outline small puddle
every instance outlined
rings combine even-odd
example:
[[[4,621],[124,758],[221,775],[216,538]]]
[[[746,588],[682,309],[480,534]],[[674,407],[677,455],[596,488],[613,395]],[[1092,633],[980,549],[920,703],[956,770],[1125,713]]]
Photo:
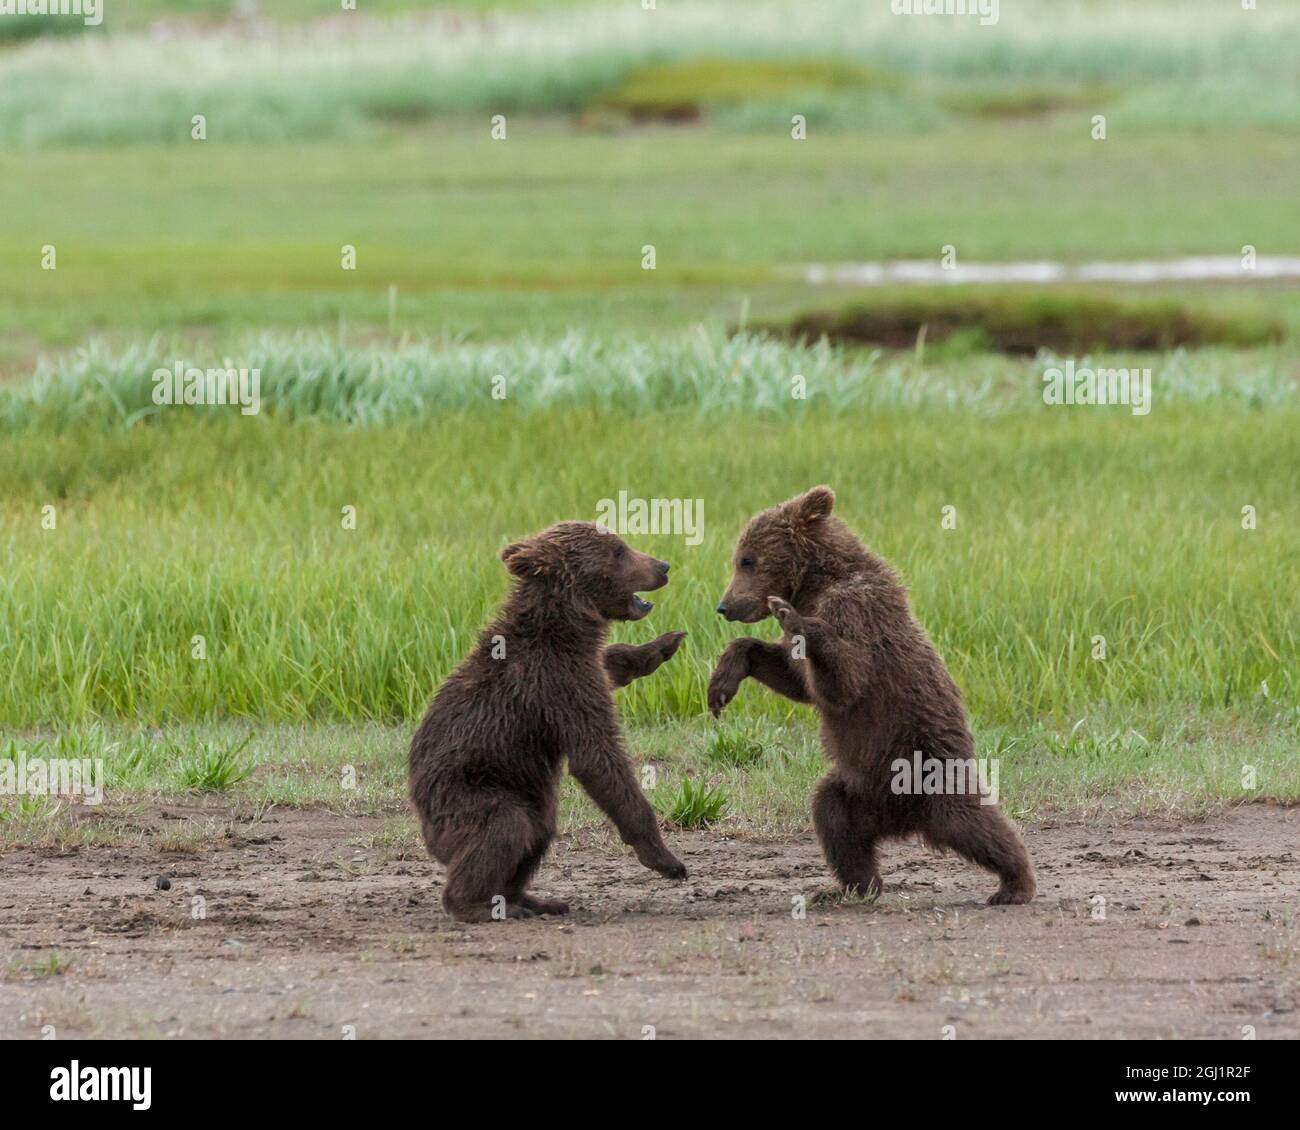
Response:
[[[1224,280],[1241,281],[1300,278],[1300,257],[1258,257],[1252,270],[1243,267],[1241,256],[1202,256],[1179,259],[1118,261],[1069,264],[1052,261],[1032,261],[958,264],[948,269],[931,260],[909,260],[836,265],[814,264],[802,267],[804,280],[812,285],[881,286],[895,284],[1025,284],[1034,285],[1105,282],[1144,284],[1172,281]]]

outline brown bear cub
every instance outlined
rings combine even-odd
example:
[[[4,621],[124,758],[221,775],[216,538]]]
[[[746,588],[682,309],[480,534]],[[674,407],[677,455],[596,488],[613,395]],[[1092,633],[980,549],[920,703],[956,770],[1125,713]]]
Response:
[[[668,633],[645,645],[604,644],[609,621],[642,619],[654,606],[636,594],[665,586],[670,565],[629,548],[618,536],[593,523],[564,522],[503,550],[500,556],[517,582],[505,605],[469,655],[440,688],[413,739],[410,754],[411,794],[428,851],[448,869],[442,904],[454,917],[466,921],[567,913],[566,903],[525,893],[556,832],[558,788],[563,761],[646,866],[673,880],[686,877],[686,869],[664,844],[655,815],[642,792],[623,749],[611,691],[653,672],[676,651],[685,633]]]
[[[933,847],[952,850],[1000,876],[1000,887],[988,900],[991,904],[1028,903],[1035,894],[1035,876],[1017,829],[974,788],[947,792],[895,791],[895,761],[912,762],[915,750],[945,767],[944,780],[966,781],[976,753],[958,690],[924,630],[912,616],[902,584],[888,563],[867,550],[841,520],[831,515],[834,494],[821,486],[752,518],[735,547],[733,579],[716,610],[730,620],[753,624],[772,613],[782,625],[783,637],[779,644],[741,637],[726,647],[708,687],[708,705],[716,718],[748,676],[796,702],[813,704],[821,715],[823,743],[833,768],[816,788],[812,804],[815,828],[827,862],[845,891],[874,897],[881,889],[876,848],[882,840],[918,834]]]

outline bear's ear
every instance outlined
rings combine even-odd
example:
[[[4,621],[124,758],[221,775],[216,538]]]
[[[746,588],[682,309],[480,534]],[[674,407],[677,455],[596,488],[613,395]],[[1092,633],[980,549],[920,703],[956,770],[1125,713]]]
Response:
[[[506,546],[501,552],[501,558],[510,573],[518,577],[536,576],[546,571],[549,561],[543,546],[535,539],[529,539]]]
[[[803,521],[810,524],[824,519],[831,514],[834,502],[834,493],[828,486],[820,485],[813,488],[795,500],[796,512]]]

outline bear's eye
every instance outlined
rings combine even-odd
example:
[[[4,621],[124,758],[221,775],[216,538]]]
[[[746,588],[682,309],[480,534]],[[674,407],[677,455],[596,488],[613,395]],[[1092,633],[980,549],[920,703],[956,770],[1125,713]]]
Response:
[[[755,564],[754,559],[750,556],[746,555],[746,556],[741,557],[739,564],[742,569],[751,570]]]
[[[620,561],[624,559],[626,555],[626,546],[619,544],[615,550],[615,559]]]

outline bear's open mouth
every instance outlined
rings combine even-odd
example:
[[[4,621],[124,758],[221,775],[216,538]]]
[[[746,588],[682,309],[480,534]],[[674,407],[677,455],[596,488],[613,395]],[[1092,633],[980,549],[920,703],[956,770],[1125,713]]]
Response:
[[[652,602],[645,600],[637,594],[633,594],[631,598],[630,605],[629,619],[640,619],[649,613],[654,606]]]

